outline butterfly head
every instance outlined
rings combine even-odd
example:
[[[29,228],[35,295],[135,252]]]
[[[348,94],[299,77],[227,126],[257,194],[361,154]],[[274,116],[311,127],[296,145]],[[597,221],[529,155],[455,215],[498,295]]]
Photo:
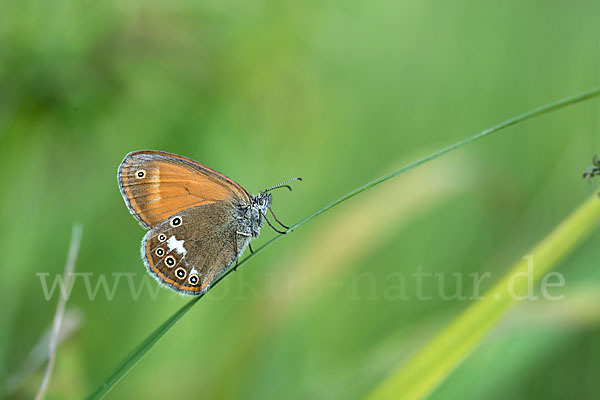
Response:
[[[260,229],[263,225],[266,217],[265,215],[267,211],[271,206],[272,202],[272,198],[270,193],[266,192],[262,192],[258,194],[251,197],[251,203],[248,209],[249,213],[250,227],[252,236],[256,237],[260,234]]]
[[[272,198],[270,193],[266,192],[262,192],[258,194],[253,196],[252,197],[252,206],[258,210],[260,212],[265,213],[271,206],[272,202]]]
[[[257,194],[251,196],[251,204],[245,209],[246,219],[250,221],[249,232],[253,237],[257,237],[265,221],[277,232],[283,234],[287,231],[282,231],[276,228],[269,220],[266,215],[267,211],[270,211],[273,217],[281,226],[287,230],[289,227],[281,223],[274,214],[271,208],[272,202],[272,198],[269,192],[275,189],[284,187],[290,190],[292,189],[287,183],[294,180],[301,180],[301,178],[293,178],[265,190]]]

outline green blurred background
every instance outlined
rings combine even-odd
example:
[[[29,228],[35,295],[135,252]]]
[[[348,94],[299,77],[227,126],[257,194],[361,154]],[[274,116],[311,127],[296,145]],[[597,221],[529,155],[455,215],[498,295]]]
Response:
[[[117,188],[116,169],[127,152],[140,149],[156,149],[186,155],[231,176],[253,193],[290,177],[303,176],[293,192],[275,191],[274,208],[281,220],[292,224],[342,194],[378,176],[512,116],[600,84],[600,4],[596,1],[347,1],[278,2],[274,1],[2,1],[0,5],[0,212],[2,224],[0,358],[3,398],[31,398],[40,384],[42,367],[27,367],[26,360],[52,322],[58,295],[46,301],[38,273],[49,273],[50,282],[63,271],[73,222],[80,221],[84,230],[76,271],[88,274],[93,289],[101,273],[112,286],[115,274],[130,273],[136,287],[147,281],[138,246],[144,233],[127,211]],[[491,272],[484,291],[594,190],[580,176],[600,147],[600,105],[590,101],[528,122],[443,157],[346,202],[274,244],[216,287],[110,392],[108,398],[343,399],[363,398],[389,373],[391,367],[404,360],[470,304],[470,300],[442,300],[436,280],[428,280],[423,290],[432,300],[418,300],[411,275],[417,270],[446,274],[442,286],[448,295],[458,291],[451,273]],[[558,267],[567,284],[554,292],[565,300],[524,302],[514,309],[465,363],[432,395],[433,399],[598,398],[600,366],[600,235],[595,234]],[[163,289],[154,297],[146,286],[135,300],[124,276],[110,301],[101,289],[92,301],[81,278],[75,282],[67,308],[74,330],[59,348],[48,399],[80,398],[94,388],[140,341],[188,300]],[[398,296],[398,273],[406,279],[404,296]],[[266,227],[255,247],[275,234]],[[473,292],[466,279],[461,290],[466,297]]]

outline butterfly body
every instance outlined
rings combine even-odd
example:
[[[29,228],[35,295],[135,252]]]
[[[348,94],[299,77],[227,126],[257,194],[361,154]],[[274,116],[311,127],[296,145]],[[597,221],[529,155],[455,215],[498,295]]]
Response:
[[[259,194],[251,196],[251,200],[250,204],[236,204],[235,207],[239,213],[234,216],[240,223],[240,227],[246,234],[255,238],[259,236],[260,230],[264,223],[264,219],[263,217],[272,204],[272,199],[270,194],[266,193],[259,193]]]
[[[252,239],[257,237],[266,219],[266,213],[271,207],[272,199],[268,190],[253,196],[228,177],[188,158],[158,151],[139,151],[128,154],[119,166],[118,179],[121,193],[130,212],[149,231],[143,238],[141,249],[142,258],[147,269],[160,283],[181,293],[196,295],[206,292],[212,283],[236,261]]]

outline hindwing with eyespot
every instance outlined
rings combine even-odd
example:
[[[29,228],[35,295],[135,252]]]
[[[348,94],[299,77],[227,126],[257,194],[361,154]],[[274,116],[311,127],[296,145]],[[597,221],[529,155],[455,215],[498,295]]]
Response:
[[[173,239],[168,239],[164,232],[153,235],[146,235],[142,247],[142,256],[148,268],[151,266],[155,273],[160,275],[167,279],[174,275],[174,271],[179,268],[185,258],[185,253],[181,251],[177,246],[173,246]]]
[[[160,283],[178,291],[188,294],[199,294],[207,291],[214,280],[230,267],[249,242],[249,237],[239,234],[240,224],[238,220],[232,217],[235,205],[225,200],[214,203],[197,206],[177,213],[157,226],[146,234],[142,243],[142,256],[148,270]]]

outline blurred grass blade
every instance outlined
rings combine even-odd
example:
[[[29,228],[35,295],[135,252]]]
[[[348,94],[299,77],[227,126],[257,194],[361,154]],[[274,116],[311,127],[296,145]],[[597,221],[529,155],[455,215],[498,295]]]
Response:
[[[537,282],[582,241],[590,235],[597,226],[600,219],[600,199],[594,194],[540,243],[531,250],[529,254],[511,268],[510,272],[484,295],[482,300],[475,302],[411,359],[395,371],[378,386],[370,396],[370,400],[393,399],[421,399],[434,391],[438,386],[475,348],[486,334],[499,322],[506,312],[528,292],[528,279],[524,279],[525,274],[531,275],[533,282]]]
[[[202,296],[202,294],[188,302],[158,328],[153,332],[128,355],[123,361],[104,381],[96,390],[88,395],[85,399],[100,399],[106,395],[112,388],[135,364],[141,360],[144,356],[169,329],[182,317],[183,317]]]
[[[59,341],[59,335],[61,330],[67,299],[65,296],[59,296],[57,307],[55,314],[48,345],[48,361],[41,384],[35,397],[35,400],[40,400],[44,398],[49,384],[56,357],[56,352]],[[66,262],[64,272],[65,285],[67,288],[72,277],[80,247],[83,227],[78,223],[74,223],[72,227],[72,233]]]
[[[600,95],[600,87],[598,87],[581,93],[529,111],[499,123],[472,136],[455,143],[387,174],[380,177],[354,190],[332,202],[294,225],[288,230],[290,231],[318,215],[366,190],[400,174],[408,171],[418,166],[441,156],[458,148],[501,130],[533,118],[580,102],[594,98]],[[279,235],[273,239],[279,238]]]
[[[291,232],[306,222],[364,191],[427,162],[437,158],[451,151],[503,129],[544,114],[587,100],[600,96],[600,88],[595,88],[529,111],[504,121],[467,138],[462,140],[367,183],[342,196],[309,215],[290,227],[285,233]],[[191,300],[164,323],[139,345],[111,374],[88,398],[102,398],[143,356],[202,296],[200,296]],[[238,268],[247,261],[259,253],[284,235],[277,235],[255,250],[238,263]],[[213,282],[211,289],[235,269],[231,268]]]
[[[330,217],[327,225],[311,236],[302,246],[311,251],[301,251],[298,257],[289,257],[286,267],[270,272],[269,279],[256,285],[255,290],[268,292],[269,296],[259,296],[246,302],[245,309],[238,324],[244,327],[244,339],[228,345],[228,352],[222,355],[221,363],[226,366],[204,391],[205,398],[234,398],[239,395],[235,386],[228,384],[232,375],[250,360],[259,358],[271,336],[264,333],[278,331],[286,324],[308,311],[310,303],[296,300],[301,296],[314,290],[315,281],[331,281],[343,274],[347,274],[358,263],[373,254],[390,235],[403,229],[472,187],[475,180],[475,168],[472,162],[466,162],[465,157],[454,154],[447,157],[443,163],[443,168],[436,162],[426,164],[409,174],[405,174],[377,190],[368,192]],[[354,229],[358,225],[362,229]]]

